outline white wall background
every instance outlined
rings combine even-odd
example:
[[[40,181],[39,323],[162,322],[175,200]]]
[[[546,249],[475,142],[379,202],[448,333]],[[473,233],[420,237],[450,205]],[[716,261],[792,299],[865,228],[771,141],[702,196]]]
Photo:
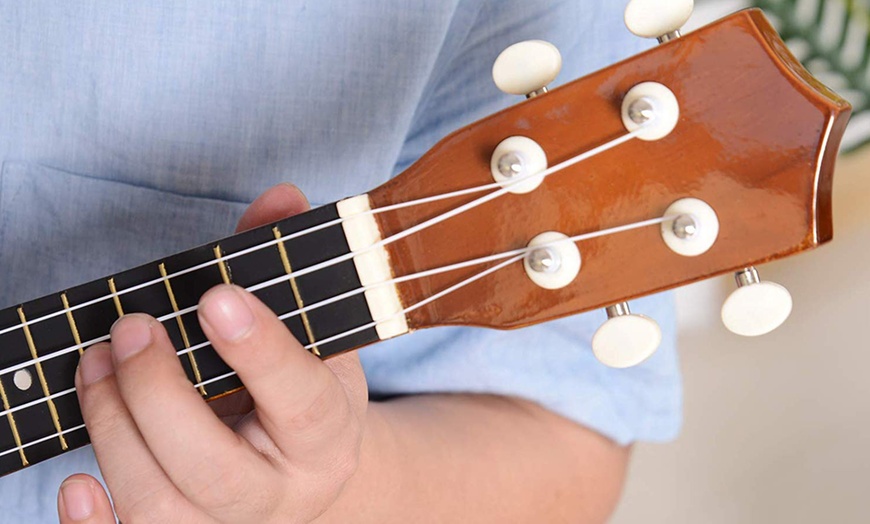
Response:
[[[859,523],[870,522],[870,298],[870,150],[840,159],[834,194],[835,240],[818,250],[758,268],[762,277],[788,286],[796,302],[792,316],[779,331],[758,339],[744,339],[728,333],[718,320],[718,308],[733,286],[730,279],[719,279],[684,288],[678,295],[682,367],[685,380],[685,425],[680,439],[668,445],[638,444],[624,498],[613,523],[814,523],[818,522]],[[740,4],[727,1],[700,3],[694,25]]]

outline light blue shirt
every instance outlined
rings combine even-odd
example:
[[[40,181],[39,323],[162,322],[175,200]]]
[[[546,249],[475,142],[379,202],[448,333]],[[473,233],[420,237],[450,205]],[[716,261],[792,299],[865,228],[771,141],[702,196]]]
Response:
[[[446,133],[521,100],[500,93],[489,78],[493,60],[506,45],[532,37],[551,41],[561,49],[566,65],[556,85],[629,56],[649,45],[630,35],[621,23],[622,3],[607,1],[335,0],[238,2],[225,0],[153,1],[33,0],[0,2],[0,162],[0,304],[9,305],[99,277],[229,234],[245,206],[265,189],[284,180],[297,184],[316,205],[369,190],[404,169]],[[645,364],[629,370],[610,370],[594,360],[589,347],[591,335],[605,317],[600,311],[510,333],[451,327],[418,332],[361,351],[372,395],[441,391],[498,393],[528,398],[622,443],[673,438],[679,428],[681,395],[676,354],[673,306],[669,294],[634,302],[634,309],[657,319],[665,335],[661,350]],[[55,491],[64,477],[78,471],[99,474],[90,448],[85,448],[0,479],[0,518],[4,522],[55,522]]]

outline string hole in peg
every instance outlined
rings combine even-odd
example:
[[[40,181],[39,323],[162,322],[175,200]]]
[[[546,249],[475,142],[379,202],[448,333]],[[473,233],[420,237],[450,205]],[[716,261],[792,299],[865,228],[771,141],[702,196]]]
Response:
[[[721,311],[721,316],[723,323],[728,330],[736,334],[749,337],[764,335],[774,330],[784,323],[790,315],[793,305],[792,297],[786,288],[776,283],[760,280],[757,271],[754,267],[750,267],[734,274],[738,288],[730,294],[723,304]]]
[[[661,234],[664,241],[671,250],[680,255],[689,257],[698,256],[708,251],[717,240],[719,231],[719,219],[711,206],[702,200],[694,198],[686,198],[675,201],[668,207],[663,216],[672,218],[661,223]]]
[[[516,95],[524,95],[530,98],[546,92],[549,84],[555,80],[561,70],[562,64],[561,54],[553,44],[540,40],[530,40],[511,45],[503,51],[495,60],[492,72],[494,82],[500,90],[506,93]]]
[[[631,313],[628,303],[623,302],[606,308],[608,319],[599,328],[594,335],[592,341],[592,347],[594,355],[600,362],[609,367],[622,369],[635,366],[650,358],[657,350],[661,343],[662,335],[659,325],[652,319],[643,315]]]
[[[494,180],[509,192],[516,194],[524,194],[535,190],[544,180],[542,174],[548,167],[547,155],[538,143],[528,137],[516,136],[505,139],[496,147],[491,159],[491,170]]]
[[[631,0],[627,5],[624,15],[625,24],[630,31],[637,36],[644,38],[657,38],[661,44],[674,39],[680,37],[680,30],[692,15],[694,4],[693,0]]]
[[[557,232],[545,232],[534,237],[528,245],[530,249],[524,259],[524,268],[530,279],[537,285],[545,289],[559,289],[565,287],[575,280],[580,270],[582,263],[580,252],[575,242],[571,241],[567,235]]]
[[[557,273],[561,267],[561,257],[558,252],[548,247],[544,247],[535,250],[529,253],[528,258],[530,268],[537,273],[543,273],[548,274]]]
[[[622,108],[622,121],[628,131],[636,133],[636,137],[642,140],[649,141],[659,140],[671,133],[678,123],[680,112],[679,104],[675,95],[670,89],[660,83],[652,82],[643,82],[630,89],[623,99]]]

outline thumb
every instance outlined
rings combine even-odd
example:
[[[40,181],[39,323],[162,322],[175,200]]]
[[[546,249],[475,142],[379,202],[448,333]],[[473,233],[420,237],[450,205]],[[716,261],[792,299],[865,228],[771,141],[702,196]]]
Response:
[[[66,479],[61,485],[58,496],[58,512],[60,524],[115,524],[116,520],[108,496],[100,483],[93,477],[83,474],[77,474]]]

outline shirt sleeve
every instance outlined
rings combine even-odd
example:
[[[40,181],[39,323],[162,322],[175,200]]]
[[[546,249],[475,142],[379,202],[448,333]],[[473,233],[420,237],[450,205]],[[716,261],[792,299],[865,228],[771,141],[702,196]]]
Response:
[[[661,441],[675,438],[680,426],[682,393],[676,352],[674,303],[670,293],[633,301],[632,310],[657,319],[664,336],[659,352],[639,366],[621,371],[600,365],[591,352],[591,336],[606,317],[602,310],[519,330],[505,332],[475,328],[442,328],[423,330],[360,351],[373,398],[399,395],[444,392],[484,393],[514,396],[534,401],[548,409],[595,430],[623,445],[636,441]],[[460,2],[417,109],[394,171],[401,172],[448,133],[523,99],[500,93],[491,80],[492,62],[506,46],[523,40],[542,39],[556,44],[563,56],[563,71],[554,83],[554,87],[616,62],[652,45],[629,34],[622,21],[623,4],[616,2],[535,2],[507,0],[496,2]],[[595,122],[581,122],[577,125],[594,126]]]

